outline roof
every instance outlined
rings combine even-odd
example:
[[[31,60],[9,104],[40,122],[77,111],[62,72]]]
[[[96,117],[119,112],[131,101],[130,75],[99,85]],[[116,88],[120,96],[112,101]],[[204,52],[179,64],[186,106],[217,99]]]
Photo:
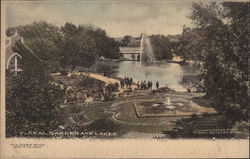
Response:
[[[5,40],[6,44],[6,52],[5,56],[6,64],[7,66],[7,61],[9,58],[11,56],[15,53],[12,48],[13,48],[18,40],[22,40],[22,38],[19,34],[15,33],[13,36],[9,37]]]

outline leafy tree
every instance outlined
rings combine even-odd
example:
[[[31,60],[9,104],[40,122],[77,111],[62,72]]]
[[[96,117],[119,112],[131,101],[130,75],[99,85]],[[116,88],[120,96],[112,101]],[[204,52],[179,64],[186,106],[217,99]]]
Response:
[[[122,45],[123,46],[128,46],[131,41],[132,37],[130,35],[126,35],[126,37],[125,35],[121,41]]]
[[[61,115],[59,105],[62,100],[63,92],[60,88],[50,84],[43,85],[43,87],[41,87],[38,80],[32,77],[22,74],[22,75],[15,77],[12,76],[7,79],[7,88],[6,92],[7,96],[6,103],[6,133],[7,137],[19,136],[21,132],[37,131],[42,131],[47,132],[51,131],[57,128],[57,126],[62,122]]]
[[[202,59],[204,56],[204,51],[197,52],[197,50],[201,50],[200,47],[202,47],[205,42],[204,41],[202,33],[204,32],[199,32],[196,28],[192,28],[184,26],[182,36],[180,37],[180,41],[176,44],[175,49],[177,53],[177,55],[182,57],[183,61],[190,60],[202,60]]]
[[[41,22],[35,22],[29,25],[18,26],[16,27],[7,29],[7,35],[10,36],[14,34],[15,30],[17,30],[18,34],[24,38],[24,41],[25,45],[35,52],[35,54],[45,62],[47,66],[47,68],[50,72],[54,72],[58,70],[60,66],[60,55],[62,51],[63,41],[63,37],[58,27],[54,26],[53,24],[49,24],[43,21],[39,21]]]
[[[42,61],[46,64],[46,68],[51,72],[57,72],[60,66],[60,55],[61,53],[60,48],[59,48],[51,41],[47,39],[43,38],[36,38],[38,39],[29,40],[25,41],[25,43]]]
[[[118,55],[119,49],[119,43],[114,40],[114,38],[110,38],[107,34],[106,31],[98,27],[95,27],[91,25],[80,25],[79,27],[78,25],[78,30],[84,32],[88,35],[93,38],[96,44],[97,49],[97,53],[99,57],[104,56],[102,57],[114,59],[115,58],[119,58],[119,53]]]
[[[77,26],[73,24],[69,23],[67,23],[60,29],[63,33],[64,37],[64,42],[63,53],[61,63],[64,68],[68,66],[69,66],[74,69],[76,66],[80,66],[89,67],[93,64],[94,64],[97,58],[102,56],[106,58],[119,58],[119,54],[116,54],[119,52],[118,43],[112,38],[108,37],[105,31],[100,28],[92,26],[93,25],[81,25]]]
[[[191,17],[195,25],[197,32],[202,35],[202,40],[199,41],[200,47],[195,48],[195,51],[204,53],[202,56],[201,61],[203,65],[201,72],[201,76],[204,80],[204,84],[208,96],[216,96],[216,104],[217,109],[223,112],[232,120],[247,120],[247,107],[248,103],[247,90],[247,69],[248,50],[249,32],[246,26],[249,24],[249,13],[248,11],[249,3],[234,3],[233,2],[220,4],[214,3],[209,4],[195,3],[192,5],[193,11]]]
[[[115,59],[120,58],[120,55],[118,53],[119,51],[118,42],[116,42],[114,38],[109,38],[109,36],[106,40],[106,44],[105,44],[106,46],[104,48],[103,53],[98,56],[103,56],[107,58]]]
[[[45,39],[52,42],[58,47],[60,48],[60,47],[63,43],[63,37],[58,27],[52,24],[50,24],[44,21],[40,21],[38,22],[34,22],[31,24],[27,25],[23,25],[11,28],[10,27],[7,31],[7,35],[11,35],[12,34],[8,34],[8,32],[14,33],[14,30],[17,30],[18,34],[24,38],[24,41],[29,40],[37,39],[40,38]]]
[[[166,59],[172,59],[173,57],[173,53],[171,49],[172,49],[171,44],[169,40],[166,36],[162,35],[152,35],[151,34],[150,39],[152,46],[153,52],[155,56],[155,57],[157,60]]]
[[[64,43],[62,57],[61,64],[64,68],[69,67],[72,69],[74,69],[78,66],[90,67],[95,62],[97,57],[97,53],[96,44],[93,38],[88,35],[84,32],[79,31],[77,27],[74,24],[66,23],[64,27],[62,27],[62,30],[64,34]]]

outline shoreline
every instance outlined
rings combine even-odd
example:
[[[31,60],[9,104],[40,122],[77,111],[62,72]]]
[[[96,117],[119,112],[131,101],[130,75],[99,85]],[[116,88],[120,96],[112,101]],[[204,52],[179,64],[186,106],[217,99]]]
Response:
[[[80,71],[76,73],[71,73],[67,76],[77,75],[80,76],[78,75],[83,75],[97,80],[101,81],[105,83],[105,87],[106,86],[109,84],[113,84],[117,82],[118,82],[120,86],[120,82],[123,78],[122,76],[108,77],[105,76],[100,73],[88,72],[84,71]],[[186,91],[186,89],[184,88],[174,88],[168,87],[171,89],[175,90],[176,92],[185,93]],[[131,87],[133,89],[137,88],[137,84],[136,83],[140,80],[133,79],[133,83]],[[55,76],[61,76],[61,74],[59,73],[53,73],[50,75]],[[123,90],[122,92],[127,89],[125,88],[122,89],[122,90]],[[119,87],[119,90],[121,90],[121,87],[120,89]]]

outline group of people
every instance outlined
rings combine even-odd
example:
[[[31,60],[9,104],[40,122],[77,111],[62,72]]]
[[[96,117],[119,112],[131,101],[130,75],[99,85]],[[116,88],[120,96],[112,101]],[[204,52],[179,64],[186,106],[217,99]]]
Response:
[[[123,88],[130,89],[133,84],[133,78],[125,76],[124,78],[120,80],[120,83],[116,82],[115,83],[111,83],[106,86],[100,82],[98,88],[85,88],[79,87],[81,88],[72,88],[67,91],[66,90],[67,102],[75,101],[80,99],[82,100],[86,100],[91,98],[94,100],[101,100],[106,97],[109,96],[111,96],[113,92],[119,92],[119,88]],[[152,90],[153,84],[153,82],[151,81],[138,81],[137,84],[137,89],[145,90],[148,89]],[[158,80],[155,84],[155,85],[158,90],[159,86],[159,84]],[[80,77],[78,78],[82,78],[84,77]]]
[[[144,90],[148,89],[152,90],[153,84],[153,82],[151,81],[138,81],[137,84],[137,89],[141,89]],[[120,87],[122,88],[127,87],[125,88],[130,88],[132,86],[133,82],[133,78],[125,76],[124,79],[120,80]],[[160,88],[159,87],[159,83],[158,81],[154,84],[156,85],[156,89]],[[119,88],[119,84],[118,83],[116,84],[117,88]]]
[[[143,90],[147,89],[151,89],[152,90],[153,83],[151,82],[153,81],[147,81],[149,82],[143,81],[138,81],[137,84],[137,88],[139,89],[143,89]]]
[[[137,88],[140,89],[144,89],[142,90],[148,89],[152,90],[153,84],[153,82],[151,81],[145,82],[147,81],[138,81],[137,84]],[[156,85],[157,90],[159,87],[159,83],[157,80]]]
[[[133,79],[130,77],[126,77],[125,75],[124,79],[120,80],[120,84],[121,88],[124,88],[125,85],[127,87],[125,88],[130,87],[131,87],[133,83]]]

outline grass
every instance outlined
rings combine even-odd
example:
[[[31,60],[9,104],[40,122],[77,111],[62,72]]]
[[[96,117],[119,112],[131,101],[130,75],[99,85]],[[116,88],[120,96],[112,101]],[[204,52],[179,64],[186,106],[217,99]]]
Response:
[[[93,120],[97,120],[103,118],[107,118],[111,116],[112,115],[104,111],[111,105],[111,102],[102,102],[104,103],[100,103],[93,105],[89,106],[84,109],[85,113],[88,117],[89,119],[95,121]]]

